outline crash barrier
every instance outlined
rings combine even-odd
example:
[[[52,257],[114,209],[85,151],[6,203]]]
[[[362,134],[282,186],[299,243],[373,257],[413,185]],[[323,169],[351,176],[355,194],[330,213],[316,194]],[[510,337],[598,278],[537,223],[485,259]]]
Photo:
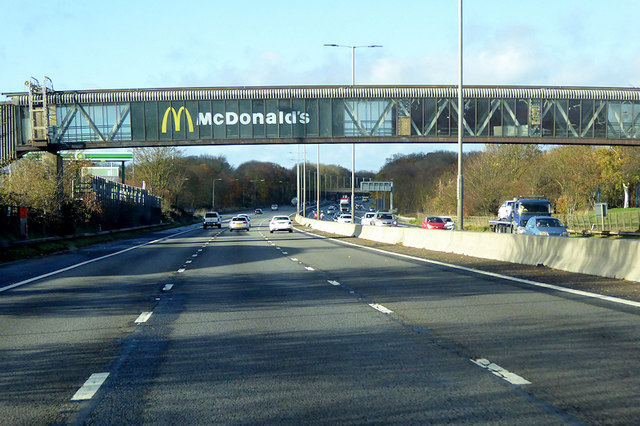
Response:
[[[409,247],[445,252],[501,261],[531,265],[542,265],[552,268],[566,271],[634,281],[640,281],[640,241],[636,240],[580,238],[545,237],[511,234],[501,234],[466,231],[462,232],[456,231],[429,230],[414,228],[365,226],[354,224],[342,224],[305,218],[296,216],[297,222],[317,230],[345,236],[353,236],[373,241],[390,244],[400,244]]]

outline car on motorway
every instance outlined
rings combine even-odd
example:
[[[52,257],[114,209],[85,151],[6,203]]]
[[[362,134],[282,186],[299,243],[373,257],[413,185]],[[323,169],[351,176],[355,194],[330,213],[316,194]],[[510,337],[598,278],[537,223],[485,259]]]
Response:
[[[205,229],[210,226],[217,226],[220,230],[221,226],[221,218],[218,212],[206,212],[203,219],[203,228]]]
[[[244,230],[249,231],[249,223],[247,219],[245,217],[241,216],[235,216],[230,220],[229,225],[229,230],[230,232],[234,230]]]
[[[279,208],[278,204],[272,204],[271,206],[271,210],[273,211],[277,211]]]
[[[445,224],[445,229],[450,230],[455,230],[455,223],[451,217],[445,216],[439,216],[444,220]]]
[[[342,214],[336,218],[336,222],[341,223],[353,223],[352,215],[348,213],[344,213]]]
[[[371,224],[375,226],[397,226],[397,220],[392,213],[388,212],[376,212]]]
[[[288,216],[273,216],[270,221],[269,225],[269,229],[272,234],[275,231],[284,231],[293,232],[292,221]]]
[[[446,229],[445,226],[445,222],[441,217],[433,216],[427,216],[423,221],[421,225],[422,230],[423,229]]]
[[[241,217],[242,217],[246,219],[249,225],[250,228],[251,225],[251,217],[250,219],[249,215],[245,214],[239,214],[236,216]]]
[[[329,206],[327,209],[327,214],[334,214],[336,211],[336,207],[334,206]]]
[[[258,208],[256,210],[255,208],[254,214],[258,215],[263,214],[263,213],[262,209]]]
[[[373,220],[375,216],[375,212],[366,212],[362,218],[361,219],[361,224],[364,225],[372,225],[372,220]]]
[[[567,228],[559,219],[549,216],[532,216],[527,222],[524,228],[523,234],[527,235],[550,236],[568,237],[568,232]]]

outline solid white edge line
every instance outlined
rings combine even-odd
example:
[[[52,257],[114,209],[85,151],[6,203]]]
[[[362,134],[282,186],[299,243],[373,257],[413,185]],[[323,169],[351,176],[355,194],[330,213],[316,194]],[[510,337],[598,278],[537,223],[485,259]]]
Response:
[[[194,231],[191,228],[190,230],[184,231],[142,244],[135,246],[113,253],[85,261],[54,271],[25,280],[0,288],[0,293],[20,286],[67,271],[95,262],[109,258],[141,247],[159,242],[181,234]]]
[[[428,259],[420,258],[408,255],[397,253],[387,251],[371,247],[363,246],[356,244],[314,234],[304,230],[298,231],[323,239],[327,239],[341,244],[348,245],[384,254],[441,266],[473,273],[516,282],[563,292],[625,305],[640,308],[640,302],[631,301],[615,297],[602,295],[574,289],[513,277],[508,276],[495,273],[442,262]]]
[[[77,391],[71,399],[71,401],[77,401],[88,400],[92,398],[109,375],[108,371],[107,373],[95,373],[90,376],[85,382],[81,388]]]

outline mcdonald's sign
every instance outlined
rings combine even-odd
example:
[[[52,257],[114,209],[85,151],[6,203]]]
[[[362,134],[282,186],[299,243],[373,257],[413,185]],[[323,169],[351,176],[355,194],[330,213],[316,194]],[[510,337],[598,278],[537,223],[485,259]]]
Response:
[[[193,122],[190,114],[188,110],[183,106],[177,111],[172,107],[168,107],[165,112],[163,117],[161,130],[163,134],[167,132],[167,120],[170,112],[172,113],[174,126],[176,131],[180,131],[181,123],[181,116],[184,110],[186,120],[188,127],[189,132],[194,132]]]

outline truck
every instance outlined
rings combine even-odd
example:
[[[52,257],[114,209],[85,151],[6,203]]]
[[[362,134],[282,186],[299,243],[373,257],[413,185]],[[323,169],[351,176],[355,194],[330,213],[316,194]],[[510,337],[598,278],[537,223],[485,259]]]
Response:
[[[343,195],[340,199],[340,211],[343,212],[349,212],[350,208],[351,200],[349,195]]]
[[[209,226],[213,227],[214,226],[219,227],[217,228],[221,229],[221,218],[218,212],[206,212],[203,219],[203,228],[205,229]]]
[[[539,196],[519,196],[511,200],[505,201],[501,207],[498,220],[488,221],[493,232],[500,233],[522,233],[529,218],[536,216],[551,216],[553,211],[551,204],[545,197]],[[504,206],[509,206],[511,209],[505,209]]]

